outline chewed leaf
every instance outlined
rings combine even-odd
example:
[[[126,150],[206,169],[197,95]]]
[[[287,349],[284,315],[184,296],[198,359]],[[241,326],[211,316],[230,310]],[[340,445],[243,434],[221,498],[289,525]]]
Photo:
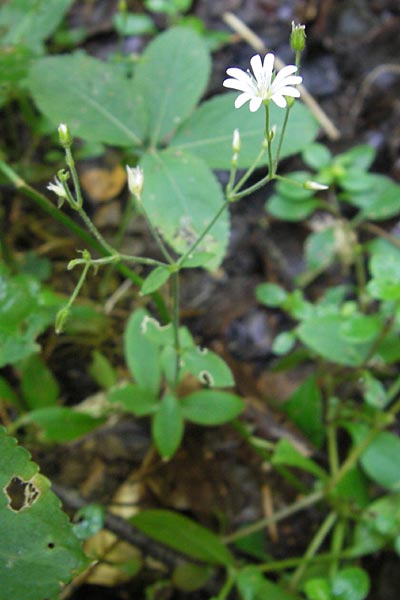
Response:
[[[184,254],[195,243],[222,206],[224,201],[221,188],[215,177],[201,159],[174,149],[170,149],[146,155],[142,162],[146,182],[143,193],[143,203],[146,207],[146,211],[154,226],[158,228],[164,238],[177,253]],[[217,268],[224,256],[228,240],[228,215],[225,209],[195,250],[205,252],[214,256],[204,265],[211,270]]]
[[[57,597],[62,584],[70,580],[74,574],[83,569],[88,562],[81,549],[80,543],[73,533],[72,528],[65,513],[61,510],[59,500],[51,490],[49,481],[38,472],[38,466],[30,460],[28,452],[17,445],[16,440],[8,435],[0,427],[0,564],[1,598],[27,598],[34,600]]]

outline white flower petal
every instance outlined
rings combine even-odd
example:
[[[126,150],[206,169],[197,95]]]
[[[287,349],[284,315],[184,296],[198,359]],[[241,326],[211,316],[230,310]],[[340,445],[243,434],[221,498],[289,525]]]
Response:
[[[289,65],[284,67],[277,73],[275,80],[273,81],[276,82],[280,82],[287,77],[291,75],[297,71],[297,67],[294,65]]]
[[[263,68],[261,59],[260,55],[255,55],[250,59],[250,63],[255,77],[257,81],[257,82],[261,82],[263,77]]]
[[[302,81],[302,77],[293,75],[287,77],[283,80],[277,83],[275,79],[271,87],[273,88],[284,87],[290,85],[297,85],[301,83]]]
[[[289,65],[284,67],[274,76],[274,67],[275,57],[273,53],[267,53],[262,61],[260,55],[254,55],[250,60],[252,72],[247,72],[236,67],[228,68],[226,72],[231,77],[224,80],[223,86],[241,92],[235,102],[235,107],[239,108],[245,103],[249,101],[249,108],[251,112],[255,112],[260,108],[264,101],[272,100],[279,107],[284,108],[288,105],[285,96],[300,97],[300,92],[294,86],[299,85],[302,81],[302,77],[294,74],[297,70],[296,65]]]
[[[262,98],[258,97],[253,97],[250,99],[249,108],[251,112],[256,112],[260,107],[263,101]]]
[[[265,56],[263,64],[264,78],[264,79],[267,86],[271,86],[271,81],[273,69],[275,58],[274,54],[270,53],[269,53]]]
[[[246,93],[242,93],[235,99],[235,103],[234,104],[236,109],[241,108],[247,101],[251,100],[252,96],[250,94]]]
[[[229,76],[242,81],[248,81],[250,78],[247,72],[246,72],[241,69],[234,67],[226,69],[226,72]]]
[[[286,108],[287,104],[287,102],[285,98],[281,95],[279,94],[275,94],[271,96],[271,100],[279,107],[282,108]]]
[[[300,91],[292,87],[281,87],[278,92],[273,92],[283,96],[287,96],[296,97],[294,98],[300,97]]]
[[[248,83],[240,81],[233,79],[227,79],[223,82],[223,86],[228,88],[235,89],[239,91],[246,92],[252,94],[254,94],[254,88]]]

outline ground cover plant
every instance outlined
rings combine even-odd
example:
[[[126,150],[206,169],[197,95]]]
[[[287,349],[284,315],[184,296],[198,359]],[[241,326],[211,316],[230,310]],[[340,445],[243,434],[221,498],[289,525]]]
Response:
[[[46,227],[59,227],[70,258],[50,261],[47,254],[61,246],[40,227],[44,249],[34,252],[20,230],[13,240],[3,226],[2,241],[0,328],[1,403],[0,456],[0,598],[78,598],[84,582],[127,586],[123,593],[140,598],[201,598],[362,600],[372,596],[368,558],[381,552],[400,552],[399,441],[396,431],[400,383],[397,366],[399,359],[400,242],[387,224],[400,213],[400,187],[391,177],[372,169],[377,153],[370,144],[358,144],[334,153],[316,139],[320,128],[316,119],[301,102],[302,60],[307,40],[304,26],[293,22],[287,33],[293,63],[279,68],[274,52],[253,55],[243,69],[229,63],[218,93],[206,98],[214,48],[227,39],[189,16],[191,2],[146,2],[147,13],[135,14],[123,1],[112,17],[120,49],[105,62],[78,48],[86,33],[60,24],[73,3],[10,0],[0,10],[1,109],[19,122],[5,131],[13,134],[15,145],[2,144],[0,170],[3,185],[12,198],[1,206],[3,219],[13,221],[14,188],[22,199],[21,213],[46,215]],[[219,280],[235,231],[233,219],[261,193],[265,222],[308,223],[300,272],[291,277],[280,249],[272,247],[283,276],[253,283],[249,292],[260,310],[279,325],[271,341],[271,360],[262,370],[294,376],[296,383],[278,408],[297,430],[295,434],[264,435],[264,407],[277,399],[266,394],[255,403],[243,382],[243,370],[220,344],[211,345],[182,310],[186,291],[199,272],[205,281]],[[104,498],[99,498],[99,459],[79,492],[59,482],[52,461],[57,452],[77,452],[76,472],[96,437],[119,426],[128,428],[132,454],[114,461],[132,469],[141,435],[146,445],[134,475],[121,471]],[[110,235],[91,206],[80,161],[106,156],[111,146],[119,159],[112,172],[129,191],[114,233]],[[203,506],[208,480],[221,487],[221,497],[246,494],[246,477],[256,471],[265,514],[253,510],[238,519],[235,510],[223,511],[224,502]],[[90,359],[76,381],[80,401],[63,399],[63,344],[88,346]],[[199,512],[184,499],[168,502],[157,488],[170,477],[174,488],[190,474],[194,494],[204,499]],[[282,523],[304,523],[313,518],[296,552],[280,552],[278,529]],[[224,466],[233,467],[236,449],[242,468],[238,489],[224,488]],[[151,36],[137,57],[121,52],[125,38],[145,33]],[[31,149],[22,161],[16,157],[18,126],[32,135]],[[200,449],[208,459],[201,483],[194,477]],[[146,244],[129,243],[133,225],[147,239]],[[88,399],[83,377],[88,377],[99,393]],[[29,164],[36,147],[47,152],[36,165]],[[158,31],[156,15],[165,17],[165,31]],[[123,299],[123,318],[112,319]],[[40,473],[38,463],[47,467],[50,480]],[[295,169],[286,168],[288,157],[294,157]],[[269,232],[260,221],[257,225],[268,240]],[[263,477],[269,474],[275,483],[267,486]],[[234,303],[227,293],[223,306]]]

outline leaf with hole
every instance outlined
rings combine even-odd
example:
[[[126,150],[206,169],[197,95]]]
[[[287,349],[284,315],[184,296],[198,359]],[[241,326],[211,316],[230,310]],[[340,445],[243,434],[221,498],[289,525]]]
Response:
[[[18,446],[15,439],[9,436],[0,427],[0,564],[1,598],[39,600],[46,598],[57,598],[62,586],[90,563],[82,552],[80,543],[74,534],[67,516],[60,508],[60,502],[50,488],[50,482],[38,472],[38,466],[30,460],[29,452]]]

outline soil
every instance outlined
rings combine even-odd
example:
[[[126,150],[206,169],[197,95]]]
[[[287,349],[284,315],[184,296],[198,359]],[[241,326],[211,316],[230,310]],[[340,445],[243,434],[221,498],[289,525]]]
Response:
[[[400,181],[400,66],[400,6],[398,0],[196,0],[190,13],[202,18],[207,28],[229,31],[221,16],[227,10],[237,15],[283,60],[290,63],[291,53],[288,42],[291,20],[307,25],[307,48],[304,54],[302,74],[307,87],[341,132],[340,138],[334,142],[321,133],[320,139],[334,154],[361,142],[374,146],[378,153],[373,168]],[[130,481],[129,501],[148,507],[178,510],[217,530],[227,532],[265,516],[272,493],[275,512],[295,499],[296,493],[275,472],[263,470],[261,461],[231,426],[214,429],[189,429],[181,449],[170,463],[163,463],[152,450],[148,422],[125,417],[116,419],[79,441],[50,449],[33,445],[29,448],[45,474],[62,490],[75,490],[86,502],[115,502],[117,490]],[[182,290],[181,316],[199,342],[221,354],[230,364],[247,407],[243,418],[254,425],[259,435],[272,441],[285,437],[306,448],[304,437],[279,413],[279,403],[291,394],[308,373],[304,369],[286,374],[271,371],[275,361],[270,348],[275,335],[289,326],[281,315],[260,308],[254,296],[255,285],[268,280],[290,287],[301,268],[302,243],[308,231],[307,224],[285,224],[268,219],[264,210],[265,197],[261,193],[233,206],[231,239],[227,257],[216,275],[197,270],[185,273]],[[83,341],[46,334],[41,341],[46,359],[61,385],[64,404],[75,405],[100,392],[88,369],[94,347],[107,355],[122,377],[127,375],[121,352],[123,324],[138,301],[136,291],[131,287],[109,317],[108,332]],[[60,292],[71,293],[74,283],[65,274],[65,266],[76,250],[67,233],[56,231],[50,219],[35,211],[28,213],[17,198],[9,216],[17,252],[33,249],[43,254],[47,243],[54,266],[54,285]],[[97,0],[75,3],[68,20],[73,27],[84,25],[90,32],[82,48],[102,59],[118,48],[111,18],[118,2]],[[104,160],[79,164],[82,175],[93,167],[114,173],[108,197],[87,194],[93,217],[105,235],[113,236],[124,201],[123,181],[117,167],[119,155],[111,151]],[[300,555],[308,545],[311,533],[319,524],[322,516],[316,508],[268,531],[265,537],[266,550],[277,559]],[[109,585],[85,582],[68,592],[73,600],[121,600],[145,598],[144,586],[161,581],[165,573],[150,563],[139,578],[125,581],[109,578]],[[214,52],[212,77],[208,95],[222,92],[221,83],[228,65],[246,66],[255,51],[233,34],[229,42]],[[366,563],[374,582],[368,600],[395,598],[398,587],[394,557],[389,554]],[[160,585],[153,598],[202,600],[213,595],[219,583],[217,574],[201,591],[183,593]],[[130,250],[150,256],[156,252],[143,225],[136,223],[130,233]],[[84,289],[85,296],[104,305],[106,295],[95,279]],[[127,51],[141,52],[148,39],[133,38],[125,41]],[[109,280],[110,289],[117,289],[120,283],[116,273]],[[296,168],[298,158],[285,161],[284,170]],[[141,2],[128,2],[130,10],[142,10]],[[160,29],[167,25],[164,16],[155,18]],[[24,230],[17,224],[23,212]],[[66,509],[75,508],[64,496]]]

